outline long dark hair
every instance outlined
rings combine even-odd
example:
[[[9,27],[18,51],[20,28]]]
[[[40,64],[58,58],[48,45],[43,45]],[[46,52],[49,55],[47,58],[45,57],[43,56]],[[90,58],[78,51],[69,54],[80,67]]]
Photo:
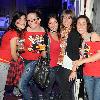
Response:
[[[25,13],[16,11],[13,16],[12,19],[11,23],[8,29],[9,30],[14,30],[18,32],[18,33],[22,32],[22,30],[20,31],[15,24],[18,19],[22,16],[25,15],[26,17],[26,14]]]
[[[57,30],[58,34],[57,34],[60,39],[60,19],[58,15],[54,13],[50,13],[52,14],[49,14],[47,21],[48,23],[51,18],[55,18],[57,20],[58,24],[58,29]],[[50,31],[49,27],[48,29],[48,33]]]
[[[26,14],[25,13],[16,11],[14,14],[13,14],[11,23],[7,30],[5,31],[3,35],[0,39],[0,46],[1,44],[2,38],[6,33],[7,31],[12,30],[16,31],[17,32],[19,37],[21,38],[22,36],[22,34],[24,30],[19,30],[17,26],[15,24],[18,19],[22,16],[25,15],[26,17]]]

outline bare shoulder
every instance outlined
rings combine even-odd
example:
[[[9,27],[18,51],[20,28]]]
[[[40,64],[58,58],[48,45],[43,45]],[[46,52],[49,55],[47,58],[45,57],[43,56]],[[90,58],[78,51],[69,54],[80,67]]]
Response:
[[[91,35],[91,40],[94,41],[100,41],[100,35],[95,32],[94,31]]]
[[[41,31],[44,32],[45,32],[45,30],[42,26],[41,28]]]

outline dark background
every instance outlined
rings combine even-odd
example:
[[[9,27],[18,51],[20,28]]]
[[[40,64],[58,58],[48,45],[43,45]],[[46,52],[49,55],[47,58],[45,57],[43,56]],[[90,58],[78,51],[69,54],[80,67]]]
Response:
[[[46,22],[47,24],[47,16],[51,13],[56,13],[60,15],[62,10],[65,9],[69,8],[68,9],[75,7],[74,6],[74,1],[76,0],[0,0],[0,17],[7,17],[9,20],[9,23],[8,22],[8,21],[5,21],[4,28],[3,26],[2,28],[0,24],[0,36],[3,34],[3,30],[4,32],[10,23],[12,18],[13,13],[16,11],[21,11],[26,13],[34,9],[38,9],[37,8],[41,10],[42,14],[42,26],[46,27],[47,26]],[[2,23],[1,20],[0,23]],[[7,23],[8,23],[8,25],[6,25]]]
[[[46,20],[43,20],[47,18],[48,14],[53,12],[58,13],[60,13],[62,9],[62,0],[0,0],[0,17],[3,16],[9,16],[9,17],[11,21],[11,18],[14,12],[17,11],[22,11],[26,13],[29,11],[33,10],[31,9],[36,9],[37,8],[41,10],[42,12],[43,17],[42,15],[43,18],[42,23],[43,23],[45,27],[46,24],[45,23]]]
[[[46,11],[49,12],[53,11],[54,12],[59,12],[62,8],[62,0],[0,0],[0,16],[11,15],[12,15],[13,12],[17,10],[19,10],[25,12],[29,11],[30,10],[36,8],[38,8],[46,12]]]

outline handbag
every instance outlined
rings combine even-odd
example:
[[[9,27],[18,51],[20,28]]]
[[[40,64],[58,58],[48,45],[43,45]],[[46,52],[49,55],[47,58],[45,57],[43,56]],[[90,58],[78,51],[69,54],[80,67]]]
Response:
[[[39,87],[43,88],[47,88],[49,86],[50,80],[50,79],[49,75],[50,77],[49,64],[46,58],[39,58],[39,59],[35,67],[33,77],[35,83],[39,85]]]

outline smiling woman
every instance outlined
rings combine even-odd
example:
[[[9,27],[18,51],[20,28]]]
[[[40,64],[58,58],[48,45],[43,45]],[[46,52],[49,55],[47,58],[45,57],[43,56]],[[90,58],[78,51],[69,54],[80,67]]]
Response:
[[[61,40],[63,45],[62,46],[62,51],[63,57],[62,62],[63,60],[62,65],[63,68],[64,66],[63,71],[64,77],[62,77],[62,78],[64,81],[63,80],[63,84],[62,86],[65,91],[64,90],[63,96],[64,100],[73,100],[74,97],[72,96],[74,95],[73,92],[74,88],[73,88],[74,86],[73,85],[74,81],[72,80],[71,79],[69,83],[69,78],[68,80],[71,70],[71,68],[69,68],[70,66],[72,61],[79,59],[79,53],[80,41],[81,43],[80,39],[79,34],[76,30],[75,25],[74,27],[75,23],[74,24],[75,20],[75,15],[73,11],[69,9],[70,10],[64,10],[61,15],[61,27],[60,25],[61,33]],[[70,65],[66,64],[68,65],[65,64],[67,61],[67,59],[70,59],[68,63],[70,64]],[[64,79],[65,76],[66,77],[65,81]],[[66,62],[64,62],[65,60]],[[75,71],[74,73],[76,73]]]
[[[8,71],[8,70],[10,66],[11,61],[14,60],[16,62],[18,59],[18,52],[16,52],[17,50],[17,42],[18,38],[20,38],[22,32],[25,27],[26,23],[25,17],[27,16],[23,13],[21,12],[15,12],[15,14],[13,16],[12,21],[8,29],[4,34],[2,37],[0,49],[0,81],[1,79],[0,86],[0,100],[3,100],[4,95],[2,94],[4,94],[4,90],[6,82]]]
[[[34,81],[35,80],[31,80],[33,81],[33,83],[29,81],[32,79],[35,68],[38,61],[39,57],[45,57],[45,48],[43,49],[44,48],[40,48],[45,44],[43,44],[44,42],[43,37],[45,32],[44,28],[40,25],[41,21],[41,12],[37,10],[33,10],[33,11],[28,13],[27,18],[27,23],[26,32],[24,33],[24,37],[23,37],[25,40],[24,45],[25,43],[24,47],[25,45],[25,52],[20,55],[24,58],[25,69],[21,77],[21,79],[19,83],[19,90],[20,88],[22,95],[23,93],[23,98],[26,100],[30,100],[34,99],[35,100],[39,100],[38,90],[37,92],[36,89],[36,85]],[[32,83],[32,87],[30,88],[32,88],[30,91],[29,83]]]
[[[84,83],[85,88],[88,96],[88,100],[100,100],[100,90],[97,88],[100,87],[100,67],[97,66],[100,66],[100,35],[99,35],[95,32],[90,33],[92,29],[92,24],[91,24],[89,19],[88,17],[84,15],[80,15],[77,19],[77,30],[81,35],[83,40],[81,50],[80,48],[81,57],[80,59],[73,62],[73,71],[77,71],[76,70],[79,66],[83,64],[84,68],[83,66]],[[75,78],[75,75],[70,75],[70,79]]]

